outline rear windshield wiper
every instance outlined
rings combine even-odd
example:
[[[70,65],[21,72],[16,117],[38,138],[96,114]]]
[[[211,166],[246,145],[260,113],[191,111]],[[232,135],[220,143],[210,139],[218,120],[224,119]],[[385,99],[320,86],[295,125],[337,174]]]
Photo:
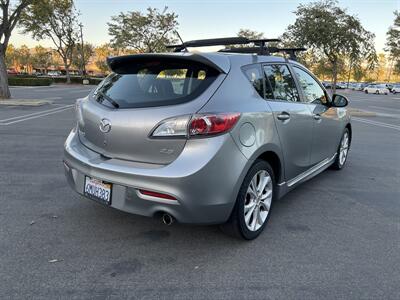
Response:
[[[112,104],[115,108],[119,108],[120,106],[116,101],[109,96],[107,95],[103,92],[99,90],[100,91],[97,91],[96,95],[99,95],[105,99]]]

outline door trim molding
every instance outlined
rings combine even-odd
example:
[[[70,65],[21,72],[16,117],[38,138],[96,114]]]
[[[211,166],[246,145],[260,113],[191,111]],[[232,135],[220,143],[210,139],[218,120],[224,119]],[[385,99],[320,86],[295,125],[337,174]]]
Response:
[[[292,179],[288,181],[287,182],[287,186],[290,187],[291,187],[301,181],[302,181],[308,177],[320,171],[329,164],[335,159],[337,154],[335,153],[331,158],[327,158],[322,161],[321,162],[302,173]]]

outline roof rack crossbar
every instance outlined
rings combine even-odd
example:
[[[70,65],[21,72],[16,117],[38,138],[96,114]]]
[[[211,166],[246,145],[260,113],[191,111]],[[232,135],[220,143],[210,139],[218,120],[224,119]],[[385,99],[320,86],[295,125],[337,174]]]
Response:
[[[219,52],[234,53],[267,53],[271,54],[274,53],[283,52],[289,55],[289,58],[296,61],[297,59],[296,52],[302,51],[306,51],[308,49],[304,48],[285,48],[269,47],[265,47],[262,50],[260,46],[256,46],[258,47],[251,47],[235,48],[225,49],[219,50]]]
[[[235,45],[241,45],[253,43],[259,46],[260,54],[265,55],[269,55],[267,44],[269,42],[280,42],[280,39],[250,39],[243,37],[229,37],[227,38],[206,39],[200,40],[196,40],[188,41],[178,45],[167,45],[166,47],[169,49],[174,49],[174,52],[180,52],[190,47],[218,46]]]

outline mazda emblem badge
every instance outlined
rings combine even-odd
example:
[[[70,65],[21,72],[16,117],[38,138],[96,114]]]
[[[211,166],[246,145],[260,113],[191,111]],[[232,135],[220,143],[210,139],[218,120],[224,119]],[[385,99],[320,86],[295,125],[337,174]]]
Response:
[[[102,119],[100,123],[99,128],[101,132],[106,133],[110,132],[111,128],[111,122],[107,119]]]

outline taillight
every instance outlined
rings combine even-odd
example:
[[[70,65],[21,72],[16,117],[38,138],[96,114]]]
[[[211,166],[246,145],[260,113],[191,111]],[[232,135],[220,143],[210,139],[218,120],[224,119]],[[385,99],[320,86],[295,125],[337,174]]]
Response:
[[[199,114],[193,115],[190,119],[190,116],[183,116],[167,119],[160,123],[151,134],[152,137],[182,137],[191,138],[202,136],[210,136],[225,133],[234,127],[240,117],[240,113],[219,113],[215,114]]]
[[[194,115],[190,122],[189,129],[189,136],[204,136],[215,135],[227,132],[236,124],[240,116],[240,113],[223,113],[221,114],[212,114]]]
[[[187,137],[187,127],[190,116],[179,116],[181,117],[177,117],[164,120],[161,124],[158,125],[156,129],[152,132],[152,136],[155,137]]]

